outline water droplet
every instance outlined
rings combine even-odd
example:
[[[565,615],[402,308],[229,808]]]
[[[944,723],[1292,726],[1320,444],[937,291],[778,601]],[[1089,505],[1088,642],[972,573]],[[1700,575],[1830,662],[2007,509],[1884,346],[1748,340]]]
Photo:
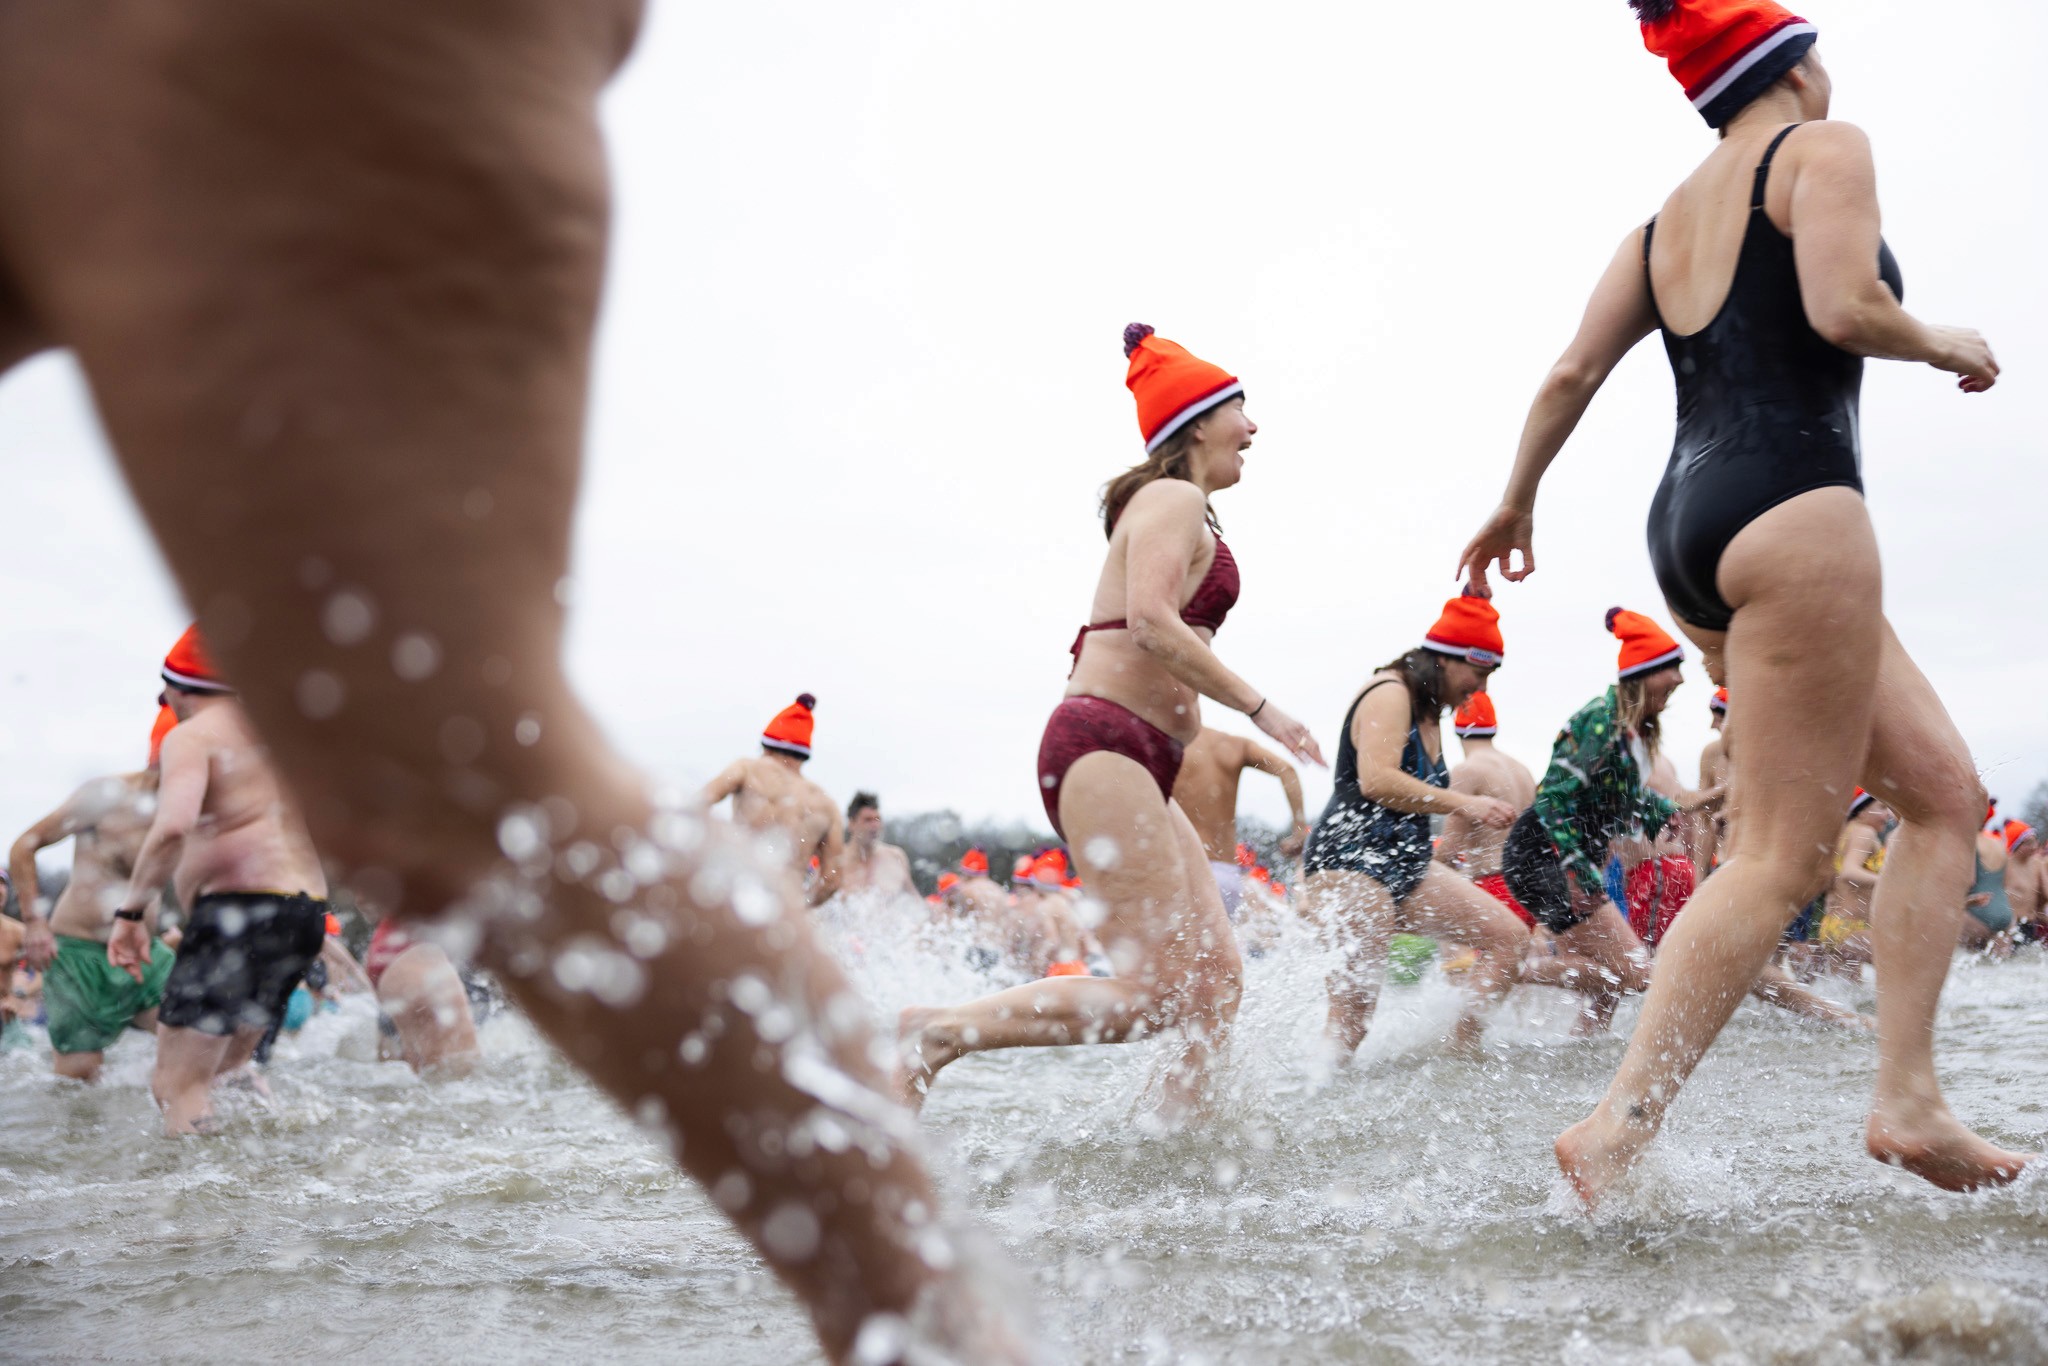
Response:
[[[404,681],[413,682],[422,681],[437,672],[442,662],[442,652],[433,637],[420,633],[407,633],[398,637],[393,646],[392,665],[395,674]]]
[[[497,833],[499,847],[506,857],[516,862],[525,862],[546,849],[549,834],[544,815],[535,808],[521,807],[507,812],[500,820]]]
[[[345,698],[345,688],[338,676],[323,670],[312,670],[301,675],[295,689],[296,700],[302,713],[310,719],[318,721],[329,719],[341,711]]]
[[[821,1239],[821,1227],[817,1217],[808,1207],[790,1201],[775,1208],[762,1223],[760,1236],[763,1244],[771,1255],[787,1262],[804,1262],[816,1255]]]
[[[443,757],[452,765],[467,766],[481,756],[486,748],[487,738],[483,726],[472,717],[459,715],[448,718],[439,729],[438,738]]]
[[[542,730],[540,718],[536,713],[529,712],[521,716],[514,726],[514,738],[520,746],[530,747],[538,743]]]
[[[1116,867],[1120,858],[1120,848],[1114,840],[1105,836],[1098,836],[1086,842],[1085,855],[1089,862],[1101,869],[1111,869]]]
[[[323,608],[322,617],[323,630],[332,643],[343,646],[353,646],[367,639],[375,628],[376,610],[370,598],[359,589],[343,589],[331,595]]]

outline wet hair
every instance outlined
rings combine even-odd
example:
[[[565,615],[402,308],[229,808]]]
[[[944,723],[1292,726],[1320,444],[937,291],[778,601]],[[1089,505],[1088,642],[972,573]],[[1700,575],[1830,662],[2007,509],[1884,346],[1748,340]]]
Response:
[[[851,821],[857,818],[862,811],[871,809],[879,811],[879,801],[875,794],[864,791],[857,791],[852,798],[847,809],[847,820]]]
[[[1380,668],[1377,672],[1391,672],[1400,676],[1411,698],[1411,723],[1418,724],[1431,718],[1440,718],[1448,703],[1446,682],[1443,675],[1443,666],[1446,656],[1422,647],[1416,647]]]
[[[1112,479],[1103,489],[1101,507],[1106,537],[1112,536],[1117,522],[1130,500],[1143,486],[1162,478],[1189,479],[1189,456],[1197,440],[1198,431],[1215,407],[1188,422],[1147,455],[1144,461]],[[1220,534],[1221,527],[1212,507],[1207,512],[1207,521],[1212,531]]]

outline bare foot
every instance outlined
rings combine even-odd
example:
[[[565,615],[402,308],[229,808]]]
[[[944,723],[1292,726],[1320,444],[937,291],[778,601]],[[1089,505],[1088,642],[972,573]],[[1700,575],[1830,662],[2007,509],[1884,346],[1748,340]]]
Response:
[[[1996,1147],[1968,1129],[1944,1106],[1917,1119],[1872,1112],[1866,1128],[1866,1149],[1874,1159],[1903,1169],[1944,1190],[1966,1192],[2011,1182],[2035,1155],[2015,1153]]]
[[[892,1079],[891,1094],[913,1112],[919,1113],[939,1070],[961,1056],[952,1032],[936,1023],[942,1011],[931,1008],[911,1007],[900,1012],[898,1026],[898,1064]]]
[[[1560,1168],[1589,1214],[1594,1210],[1609,1186],[1626,1174],[1644,1147],[1655,1137],[1655,1129],[1644,1123],[1612,1124],[1603,1120],[1599,1111],[1565,1131],[1556,1141],[1553,1149]]]

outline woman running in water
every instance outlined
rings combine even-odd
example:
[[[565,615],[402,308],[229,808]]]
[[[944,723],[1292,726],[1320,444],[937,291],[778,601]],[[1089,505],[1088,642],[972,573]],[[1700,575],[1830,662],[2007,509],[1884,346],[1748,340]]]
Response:
[[[1647,225],[1629,232],[1595,292],[1577,335],[1534,401],[1503,503],[1466,549],[1459,566],[1481,584],[1489,564],[1514,581],[1532,572],[1533,509],[1539,481],[1614,365],[1646,334],[1661,329],[1678,387],[1678,437],[1649,519],[1651,558],[1667,600],[1714,676],[1744,703],[1731,780],[1742,801],[1739,841],[1673,928],[1626,1057],[1599,1107],[1557,1141],[1559,1163],[1589,1206],[1631,1165],[1774,948],[1783,927],[1827,883],[1841,812],[1858,779],[1900,816],[1874,918],[1881,1036],[1876,1095],[1865,1134],[1869,1153],[1952,1189],[2010,1181],[2027,1159],[1973,1135],[1946,1107],[1933,1067],[1933,1020],[1970,878],[1971,842],[1986,800],[1960,735],[1883,616],[1878,549],[1861,495],[1857,403],[1864,355],[1921,362],[1960,376],[1963,393],[1988,391],[1999,371],[1985,340],[1967,329],[1928,326],[1902,310],[1899,269],[1881,238],[1871,147],[1860,129],[1828,120],[1831,80],[1813,51],[1815,29],[1769,0],[1634,0],[1647,47],[1665,59],[1721,142]]]
[[[1456,812],[1500,831],[1514,823],[1516,809],[1496,797],[1450,791],[1440,732],[1441,714],[1479,693],[1504,656],[1497,610],[1481,597],[1465,596],[1450,601],[1421,643],[1378,671],[1347,710],[1337,752],[1333,793],[1305,848],[1304,912],[1331,935],[1342,960],[1329,979],[1328,1038],[1340,1058],[1349,1058],[1366,1037],[1386,969],[1390,939],[1397,929],[1471,945],[1479,957],[1467,980],[1477,993],[1456,1029],[1459,1048],[1476,1048],[1483,1026],[1483,1012],[1512,987],[1529,931],[1505,906],[1432,857],[1431,816]]]
[[[1097,932],[1115,968],[1114,979],[1064,978],[1027,984],[956,1007],[905,1010],[901,1018],[906,1098],[918,1104],[939,1069],[972,1052],[1003,1048],[1125,1042],[1174,1027],[1183,1033],[1183,1051],[1168,1076],[1162,1113],[1175,1118],[1199,1103],[1213,1056],[1236,1012],[1243,965],[1203,845],[1171,796],[1183,746],[1199,734],[1202,696],[1243,712],[1294,756],[1320,764],[1323,757],[1308,731],[1221,663],[1209,641],[1238,597],[1239,573],[1210,506],[1211,495],[1238,483],[1256,426],[1246,414],[1240,381],[1136,323],[1123,336],[1147,459],[1108,484],[1101,507],[1110,544],[1087,624],[1076,638],[1070,687],[1044,731],[1037,772],[1045,809],[1106,915]]]
[[[1720,799],[1717,790],[1696,794],[1685,807],[1653,790],[1648,777],[1658,754],[1660,716],[1682,680],[1683,648],[1647,617],[1615,607],[1606,614],[1607,629],[1621,639],[1617,684],[1576,712],[1560,733],[1531,807],[1517,818],[1503,849],[1503,875],[1511,895],[1555,936],[1556,957],[1531,960],[1530,980],[1584,991],[1591,997],[1581,1024],[1583,1032],[1605,1028],[1622,993],[1645,991],[1650,979],[1648,950],[1632,929],[1626,912],[1609,900],[1604,873],[1611,845],[1621,841],[1629,865],[1649,856],[1658,833],[1683,810],[1705,809]]]

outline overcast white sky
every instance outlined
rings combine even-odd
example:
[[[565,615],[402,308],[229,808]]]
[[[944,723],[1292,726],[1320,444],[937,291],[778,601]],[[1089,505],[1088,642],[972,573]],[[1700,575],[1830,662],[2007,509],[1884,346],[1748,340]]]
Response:
[[[1710,148],[1710,135],[1639,40],[1624,3],[1409,6],[944,2],[877,5],[654,6],[641,49],[607,100],[619,210],[577,552],[571,667],[622,744],[665,781],[694,784],[753,745],[768,716],[804,689],[820,696],[815,777],[840,797],[871,786],[894,812],[940,807],[1043,824],[1032,763],[1100,562],[1097,488],[1140,454],[1118,335],[1135,318],[1242,375],[1261,431],[1242,485],[1217,500],[1246,588],[1218,644],[1223,657],[1334,747],[1345,704],[1371,668],[1416,641],[1450,591],[1454,555],[1498,496],[1527,402],[1616,244]],[[2022,0],[1832,0],[1813,10],[1843,116],[1873,134],[1887,224],[1917,315],[1985,331],[2009,376],[1991,396],[1965,398],[1929,369],[1873,362],[1864,389],[1865,476],[1884,553],[1891,618],[1956,715],[1993,790],[2013,804],[2048,773],[2040,599],[2048,356],[2041,173],[2048,151],[2038,69],[2048,22]],[[162,653],[186,619],[114,473],[74,367],[48,356],[0,381],[0,470],[10,515],[0,538],[0,836],[22,828],[82,779],[141,762]],[[1558,724],[1611,680],[1616,647],[1600,618],[1616,602],[1667,618],[1647,564],[1642,523],[1671,442],[1672,381],[1654,339],[1619,368],[1549,480],[1538,515],[1539,575],[1501,596],[1509,661],[1496,684],[1505,747],[1540,769]],[[1683,771],[1706,736],[1706,685],[1695,668],[1668,729]],[[1246,810],[1277,820],[1278,786],[1252,777]]]

